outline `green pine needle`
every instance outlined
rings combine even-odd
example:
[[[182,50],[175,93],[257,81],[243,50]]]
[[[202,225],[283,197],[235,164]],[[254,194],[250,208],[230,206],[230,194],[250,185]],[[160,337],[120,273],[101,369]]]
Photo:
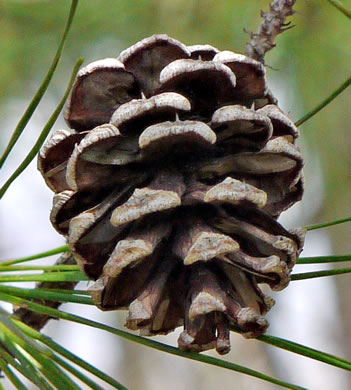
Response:
[[[14,180],[25,170],[30,163],[35,157],[50,131],[57,119],[63,107],[71,89],[75,80],[76,75],[80,67],[85,60],[81,57],[76,63],[72,73],[70,81],[68,86],[62,99],[47,123],[33,147],[20,165],[11,176],[5,183],[0,190],[0,199],[1,199]]]
[[[18,320],[14,320],[20,328],[24,330],[28,335],[35,339],[40,341],[49,347],[54,351],[58,353],[87,371],[113,386],[114,388],[122,390],[129,390],[118,382],[109,376],[83,360],[58,344],[48,337],[44,335]]]
[[[111,333],[137,343],[165,352],[175,355],[202,362],[208,364],[213,365],[252,376],[268,382],[276,384],[289,389],[298,390],[303,390],[305,388],[279,380],[248,368],[216,358],[191,352],[182,351],[179,349],[153,340],[144,338],[91,320],[75,315],[32,302],[16,297],[1,293],[0,294],[0,300],[2,300],[17,305],[24,305],[30,310],[57,318],[59,318],[107,331]]]
[[[305,346],[288,340],[282,339],[278,337],[267,335],[261,335],[257,339],[266,343],[283,349],[301,355],[332,365],[336,367],[351,371],[351,361],[323,352]]]
[[[23,355],[22,351],[10,343],[8,341],[5,345],[11,353],[11,354],[4,350],[5,349],[0,348],[0,356],[11,366],[39,388],[44,390],[48,390],[53,389],[46,380],[32,363],[27,357]]]
[[[342,219],[336,220],[329,222],[313,225],[311,225],[304,227],[307,231],[310,231],[319,229],[336,225],[344,223],[349,222],[351,221],[351,217],[347,217]]]
[[[4,266],[0,265],[0,272],[9,272],[28,271],[79,271],[80,267],[77,265],[69,265],[63,264],[63,265],[41,266]]]
[[[14,373],[11,369],[6,363],[6,362],[0,359],[0,369],[3,371],[6,376],[16,388],[16,389],[23,390],[27,390],[26,386],[21,382],[21,381]],[[3,389],[5,388],[3,387],[2,387]]]
[[[345,7],[343,3],[341,1],[337,0],[328,0],[330,4],[331,4],[344,14],[344,15],[350,19],[351,19],[351,10]]]
[[[8,260],[0,261],[0,265],[3,266],[13,265],[16,264],[34,260],[47,257],[66,252],[70,249],[68,245],[67,245],[62,246],[48,251],[41,252],[41,253],[25,257],[13,260]]]
[[[294,123],[297,127],[301,125],[311,118],[328,105],[349,86],[351,85],[351,77],[350,77],[338,88],[328,97],[323,101],[319,104],[312,110],[296,122]]]
[[[65,29],[59,46],[57,52],[55,56],[52,64],[47,74],[38,90],[32,100],[18,124],[0,160],[0,168],[2,167],[9,154],[15,145],[17,141],[30,119],[37,107],[48,87],[54,74],[62,54],[69,31],[70,30],[75,13],[78,4],[78,0],[73,0],[71,6],[69,15]]]
[[[0,333],[4,334],[10,340],[24,351],[25,351],[27,355],[34,364],[37,369],[53,384],[56,389],[62,390],[66,389],[79,390],[69,377],[52,362],[52,354],[48,348],[44,348],[30,338],[9,319],[2,312],[0,315]]]
[[[88,280],[87,276],[80,271],[65,271],[61,272],[47,272],[47,273],[23,275],[24,274],[12,275],[0,275],[0,283],[17,282],[73,282],[84,281]]]
[[[83,373],[75,368],[64,360],[55,354],[52,355],[52,360],[63,368],[68,372],[69,372],[79,379],[79,380],[88,385],[90,389],[97,390],[104,390],[104,389],[89,378]],[[74,385],[77,390],[81,390],[81,388],[74,383]]]
[[[328,276],[334,276],[351,272],[351,268],[344,268],[340,269],[326,270],[318,271],[292,274],[291,276],[291,280],[293,281],[317,278]]]
[[[36,299],[48,301],[77,303],[81,304],[94,305],[91,297],[86,295],[82,295],[78,294],[73,290],[69,293],[58,290],[54,290],[39,288],[35,288],[29,289],[3,285],[0,285],[0,292],[11,295],[28,299]]]
[[[12,339],[7,337],[4,333],[0,334],[0,339],[2,343],[9,352],[8,354],[4,349],[0,348],[1,354],[6,357],[8,362],[19,372],[36,385],[41,389],[45,390],[49,390],[53,389],[52,387],[38,370],[36,364],[34,364],[33,359],[29,359],[28,355],[24,354],[22,349],[19,349]],[[7,355],[12,354],[13,360]],[[5,314],[9,317],[7,313]]]
[[[347,261],[351,260],[351,254],[346,254],[348,255],[334,256],[326,256],[306,257],[300,257],[297,263],[298,264],[317,264],[341,262]]]
[[[21,322],[10,317],[10,315],[2,310],[0,310],[0,340],[2,344],[6,349],[0,347],[0,354],[1,360],[6,362],[26,377],[40,388],[49,390],[54,389],[73,389],[80,390],[80,388],[59,366],[76,377],[81,381],[89,386],[92,390],[103,390],[103,388],[82,372],[70,364],[65,359],[91,373],[117,389],[124,390],[129,390],[115,380],[89,364],[39,332]],[[43,374],[56,387],[52,387],[42,375]],[[11,369],[7,374],[11,375]],[[60,378],[63,373],[61,382]]]
[[[304,345],[299,344],[292,341],[269,335],[261,335],[255,339],[288,351],[294,353],[337,367],[346,370],[351,371],[351,361],[338,357],[334,355],[311,348]],[[241,334],[243,332],[237,327],[232,325],[231,330],[237,333]]]

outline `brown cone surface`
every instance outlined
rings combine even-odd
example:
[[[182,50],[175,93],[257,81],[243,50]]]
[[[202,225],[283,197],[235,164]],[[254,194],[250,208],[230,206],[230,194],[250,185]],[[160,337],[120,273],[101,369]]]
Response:
[[[139,42],[121,53],[118,59],[104,59],[91,64],[80,71],[66,112],[66,121],[73,130],[59,130],[44,144],[39,157],[39,167],[48,185],[55,193],[51,220],[57,231],[66,236],[71,249],[84,272],[95,281],[90,291],[97,306],[104,310],[128,309],[127,327],[146,335],[165,334],[180,326],[185,326],[179,338],[180,349],[199,351],[214,348],[222,355],[230,350],[229,331],[231,323],[240,326],[245,337],[256,337],[266,330],[268,323],[264,316],[274,302],[262,292],[257,284],[266,283],[275,291],[288,286],[291,271],[302,249],[303,232],[286,230],[276,221],[279,214],[301,199],[303,191],[302,158],[296,143],[298,131],[291,120],[275,105],[266,84],[265,70],[262,64],[240,54],[226,51],[222,52],[209,45],[187,46],[165,35],[156,35]]]

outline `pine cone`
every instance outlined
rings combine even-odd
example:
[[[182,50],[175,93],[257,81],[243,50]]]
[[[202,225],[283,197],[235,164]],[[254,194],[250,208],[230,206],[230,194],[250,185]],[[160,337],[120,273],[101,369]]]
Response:
[[[202,351],[215,347],[220,354],[230,351],[229,331],[231,323],[240,326],[245,337],[256,337],[266,330],[268,323],[264,316],[275,302],[258,288],[258,283],[266,283],[274,290],[280,290],[288,285],[291,271],[303,246],[303,231],[286,231],[277,221],[279,214],[300,199],[303,191],[302,158],[295,141],[299,133],[290,119],[275,105],[266,85],[265,70],[262,64],[243,55],[227,51],[221,52],[209,45],[187,46],[165,35],[155,35],[139,42],[121,53],[118,59],[110,58],[94,62],[80,71],[66,113],[66,121],[73,130],[57,130],[43,147],[39,157],[39,167],[49,187],[55,192],[51,220],[57,231],[66,236],[77,261],[89,278],[96,280],[90,291],[97,306],[104,310],[129,309],[126,326],[145,335],[165,334],[180,326],[185,326],[179,338],[179,347],[185,350]]]

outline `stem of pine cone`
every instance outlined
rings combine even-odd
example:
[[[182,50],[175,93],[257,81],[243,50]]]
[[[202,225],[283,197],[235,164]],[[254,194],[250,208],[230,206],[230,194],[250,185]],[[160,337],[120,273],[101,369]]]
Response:
[[[45,326],[45,325],[52,317],[47,315],[31,311],[25,307],[19,307],[14,309],[14,315],[20,320],[26,324],[39,331]],[[57,289],[72,289],[76,286],[77,282],[41,282],[36,284],[36,288]],[[55,265],[72,265],[76,264],[74,257],[70,252],[64,252],[55,263]],[[62,302],[42,300],[32,300],[35,302],[40,303],[52,308],[58,308],[62,303]]]
[[[277,35],[293,27],[290,22],[286,23],[287,18],[295,13],[293,8],[297,0],[273,0],[270,6],[270,12],[260,12],[263,20],[257,32],[258,33],[250,33],[251,40],[247,45],[247,55],[252,58],[259,61],[264,64],[264,57],[266,53],[276,46],[274,42]]]

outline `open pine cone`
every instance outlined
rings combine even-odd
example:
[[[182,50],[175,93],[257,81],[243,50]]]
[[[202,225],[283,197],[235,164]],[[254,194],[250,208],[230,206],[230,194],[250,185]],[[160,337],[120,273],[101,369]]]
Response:
[[[96,280],[90,291],[97,306],[104,310],[129,309],[126,326],[145,335],[165,334],[184,324],[184,329],[179,338],[179,348],[197,351],[215,348],[220,354],[230,351],[229,331],[231,323],[240,326],[245,337],[256,337],[266,330],[268,323],[264,316],[275,302],[260,291],[258,283],[266,283],[274,290],[281,290],[289,284],[289,275],[303,246],[303,232],[286,230],[276,220],[280,213],[301,199],[303,189],[302,158],[295,142],[299,132],[292,122],[276,105],[266,86],[265,70],[262,64],[242,55],[227,51],[221,52],[209,45],[187,46],[165,35],[155,35],[139,42],[122,52],[118,59],[110,58],[94,62],[79,72],[66,114],[66,121],[73,130],[57,130],[43,147],[39,157],[39,167],[49,187],[55,192],[51,220],[57,231],[66,236],[77,261],[89,278]]]

